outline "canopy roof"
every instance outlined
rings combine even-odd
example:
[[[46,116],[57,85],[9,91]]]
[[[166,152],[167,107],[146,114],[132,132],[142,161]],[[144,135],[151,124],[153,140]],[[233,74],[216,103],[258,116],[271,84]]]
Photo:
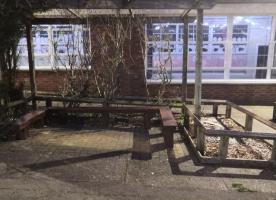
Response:
[[[49,8],[59,8],[82,9],[184,9],[197,8],[208,9],[212,8],[215,4],[215,0],[60,0],[56,1],[52,0],[48,0]]]
[[[227,15],[266,15],[264,14],[274,15],[276,8],[276,0],[197,0],[125,0],[54,0],[48,0],[48,7],[53,9],[48,10],[45,12],[39,12],[35,13],[35,18],[34,23],[50,23],[57,20],[84,18],[97,15],[117,15],[115,14],[127,15],[131,14],[136,15],[141,15],[149,17],[178,17],[183,16],[186,12],[192,10],[189,14],[191,16],[196,16],[195,9],[200,8],[205,9],[205,15],[219,15],[223,14]],[[54,4],[54,1],[59,3]]]

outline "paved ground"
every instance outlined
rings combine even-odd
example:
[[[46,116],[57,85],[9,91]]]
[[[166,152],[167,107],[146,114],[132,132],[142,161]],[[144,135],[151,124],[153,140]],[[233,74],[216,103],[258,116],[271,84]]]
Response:
[[[133,133],[138,130],[133,127],[117,127],[110,129],[91,129],[47,128],[40,129],[32,129],[29,139],[15,142],[0,143],[0,200],[54,200],[58,199],[75,200],[105,200],[159,199],[157,200],[180,199],[196,200],[201,199],[267,199],[271,200],[276,199],[276,171],[268,170],[225,168],[214,166],[200,166],[188,150],[184,140],[182,140],[179,134],[175,134],[175,147],[171,153],[164,146],[162,136],[159,129],[155,128],[150,130],[150,142],[152,154],[152,160],[141,160],[133,159],[133,144],[139,142]]]

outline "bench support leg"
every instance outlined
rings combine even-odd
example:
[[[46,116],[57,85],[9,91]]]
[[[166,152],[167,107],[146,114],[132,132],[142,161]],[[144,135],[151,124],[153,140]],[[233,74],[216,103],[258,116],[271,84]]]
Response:
[[[24,129],[22,130],[18,130],[17,134],[16,135],[16,139],[19,140],[25,140],[28,136],[28,129]]]
[[[163,128],[162,133],[163,131],[164,140],[166,147],[169,149],[173,148],[173,141],[174,143],[173,138],[174,130],[172,128],[164,127]]]
[[[150,117],[148,113],[145,113],[144,116],[144,129],[148,130],[148,128],[149,130],[151,126],[150,121]]]

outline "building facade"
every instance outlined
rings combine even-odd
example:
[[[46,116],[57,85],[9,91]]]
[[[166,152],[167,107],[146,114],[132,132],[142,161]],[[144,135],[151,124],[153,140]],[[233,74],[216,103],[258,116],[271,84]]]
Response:
[[[205,98],[229,100],[239,104],[272,104],[276,99],[276,50],[275,46],[276,38],[275,34],[276,28],[276,3],[265,4],[255,3],[253,4],[218,4],[212,9],[204,11],[203,38],[203,55],[202,76],[203,80],[202,97]],[[131,58],[127,57],[124,73],[121,79],[122,94],[126,96],[146,96],[146,86],[152,96],[156,95],[164,73],[169,82],[167,89],[166,96],[181,96],[183,40],[183,23],[174,19],[184,11],[177,11],[170,13],[163,11],[159,11],[158,15],[161,20],[157,21],[148,20],[144,25],[144,35],[145,39],[132,32],[132,39],[128,42],[131,50]],[[34,31],[33,35],[37,85],[39,91],[57,91],[60,79],[55,75],[54,68],[66,65],[66,52],[73,51],[76,46],[84,55],[86,50],[82,46],[82,41],[89,39],[93,42],[93,37],[89,37],[89,30],[81,25],[44,24],[33,26]],[[196,21],[194,11],[192,11],[189,26],[188,86],[188,97],[193,98],[195,64]],[[20,56],[19,60],[20,70],[18,74],[18,79],[25,82],[28,87],[28,66],[26,46],[26,42],[23,37],[19,43],[19,50]],[[57,62],[55,58],[55,53],[59,54],[61,59]],[[145,41],[145,54],[141,49],[141,45]],[[73,42],[68,46],[68,37]]]

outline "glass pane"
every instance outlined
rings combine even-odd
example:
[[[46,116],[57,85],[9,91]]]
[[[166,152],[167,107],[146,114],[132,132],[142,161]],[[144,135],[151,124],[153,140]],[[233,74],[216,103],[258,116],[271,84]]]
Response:
[[[64,66],[65,65],[69,65],[69,63],[73,64],[79,64],[80,61],[79,57],[83,55],[86,48],[86,53],[88,47],[89,49],[89,45],[86,44],[88,40],[88,33],[84,26],[78,25],[54,25],[52,26],[53,32],[53,44],[55,56],[55,64]]]
[[[219,41],[224,41],[226,40],[227,28],[227,17],[221,16],[211,16],[209,17],[205,17],[204,20],[204,24],[209,26],[211,30],[210,37],[210,41],[221,42]]]
[[[236,16],[238,17],[234,17],[233,26],[233,33],[232,37],[234,42],[257,42],[268,43],[270,39],[271,26],[272,22],[272,17],[270,16],[246,16],[248,17],[242,16]]]
[[[232,38],[233,42],[247,42],[248,36],[248,27],[247,23],[246,25],[235,25],[234,23],[233,28],[233,33]]]
[[[273,67],[276,67],[276,43],[274,46],[274,50],[273,63]]]
[[[48,56],[35,56],[35,61],[34,62],[36,66],[50,66],[50,57]]]
[[[205,79],[224,79],[224,71],[222,70],[203,70],[202,73],[202,78]],[[195,79],[195,70],[188,70],[188,79]]]
[[[189,41],[191,41],[195,42],[196,40],[196,25],[194,24],[189,24],[189,31],[188,29],[189,35]],[[209,41],[209,25],[203,25],[203,41]]]
[[[179,26],[174,24],[168,23],[155,23],[153,24],[148,24],[147,27],[148,40],[151,41],[176,41],[176,37],[177,33],[176,32],[176,27]]]
[[[271,79],[276,79],[276,70],[271,70]]]
[[[241,70],[231,70],[230,73],[230,78],[233,79],[266,79],[266,75],[267,71],[266,69],[257,70],[259,69],[243,69]]]
[[[214,67],[224,67],[224,60],[225,48],[224,44],[205,44],[202,49],[203,52],[202,61],[203,68]],[[195,53],[196,47],[195,45],[189,45],[189,68],[193,68],[195,67],[196,57]]]
[[[268,47],[270,39],[271,27],[272,21],[272,17],[268,16],[250,16],[246,17],[242,16],[234,17],[233,26],[233,33],[232,37],[233,41],[232,52],[232,67],[253,67],[251,68],[260,67],[267,67],[268,51]],[[235,75],[232,76],[235,77]]]
[[[19,56],[18,61],[18,66],[28,66],[29,65],[28,58],[27,56]]]
[[[48,25],[32,25],[33,42],[34,58],[34,62],[36,66],[50,66],[49,51],[48,26],[49,27]],[[26,35],[22,35],[24,36],[20,39],[18,46],[17,51],[19,55],[18,64],[20,66],[28,66],[28,59],[27,54],[28,56],[27,46]]]

